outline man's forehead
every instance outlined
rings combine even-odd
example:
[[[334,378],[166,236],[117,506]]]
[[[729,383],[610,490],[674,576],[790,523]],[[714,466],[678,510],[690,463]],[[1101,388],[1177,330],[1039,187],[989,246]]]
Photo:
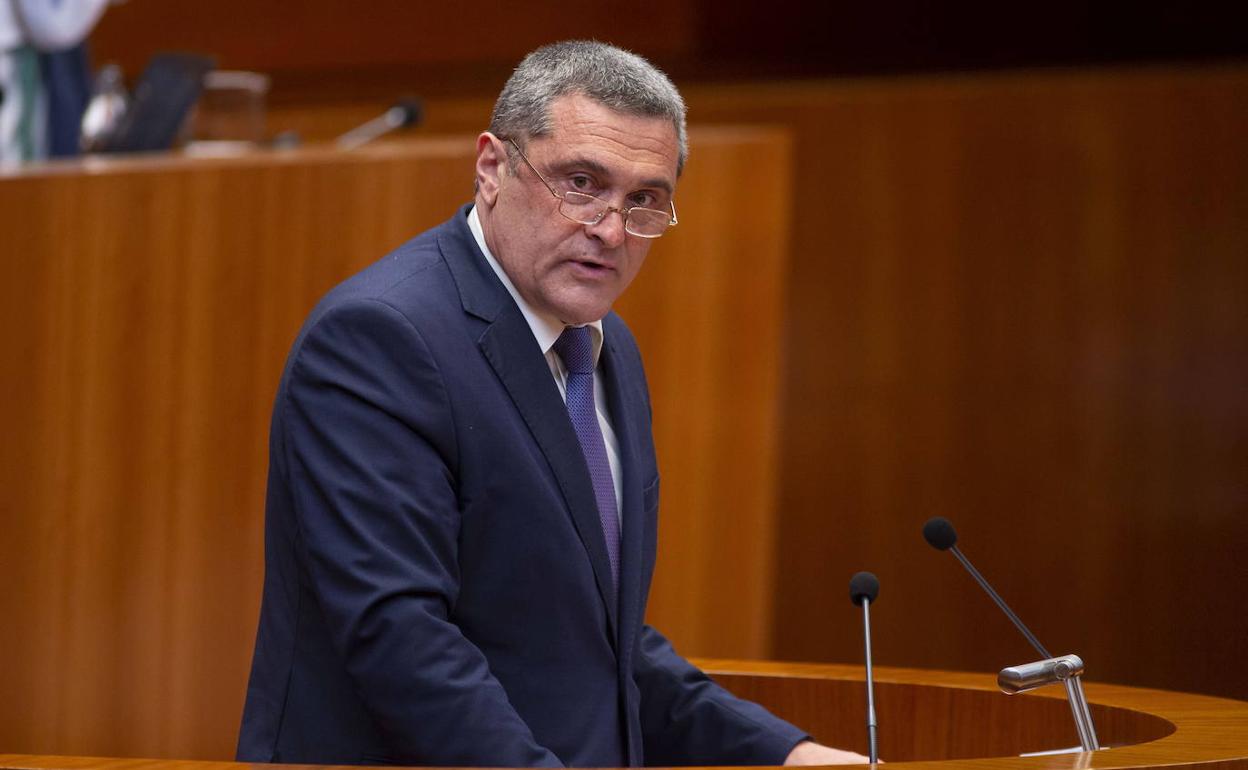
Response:
[[[551,106],[551,133],[545,137],[549,156],[561,163],[577,159],[598,165],[600,171],[631,172],[661,183],[654,185],[670,189],[675,184],[678,153],[678,143],[674,124],[670,119],[659,116],[643,116],[617,111],[579,93],[558,98]]]

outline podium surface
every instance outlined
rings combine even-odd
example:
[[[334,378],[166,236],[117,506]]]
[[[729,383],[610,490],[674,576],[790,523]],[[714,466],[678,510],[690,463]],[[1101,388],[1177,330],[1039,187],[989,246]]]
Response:
[[[1248,703],[1212,697],[1089,682],[1084,684],[1102,744],[1107,747],[1101,751],[1019,756],[1079,745],[1062,688],[1049,688],[1018,696],[1006,696],[995,689],[995,675],[882,667],[876,669],[876,700],[882,757],[888,764],[936,770],[1082,770],[1086,769],[1184,767],[1248,768]],[[865,746],[864,708],[865,696],[861,667],[846,665],[704,660],[697,662],[719,682],[737,694],[758,701],[782,717],[798,723],[823,742],[847,748]],[[0,768],[19,770],[240,770],[263,766],[228,762],[0,754]]]

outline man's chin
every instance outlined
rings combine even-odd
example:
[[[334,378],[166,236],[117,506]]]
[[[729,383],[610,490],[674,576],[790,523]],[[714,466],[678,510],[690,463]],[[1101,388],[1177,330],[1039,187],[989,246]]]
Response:
[[[592,303],[590,304],[568,304],[559,308],[556,316],[563,324],[573,326],[589,324],[600,320],[608,314],[611,308],[611,304]]]
[[[604,290],[602,286],[589,287],[574,283],[547,294],[549,315],[566,325],[582,325],[599,321],[610,312],[612,305],[618,294],[614,292]]]
[[[609,309],[598,314],[565,315],[559,318],[560,322],[566,326],[581,326],[591,324],[601,320],[609,311]]]

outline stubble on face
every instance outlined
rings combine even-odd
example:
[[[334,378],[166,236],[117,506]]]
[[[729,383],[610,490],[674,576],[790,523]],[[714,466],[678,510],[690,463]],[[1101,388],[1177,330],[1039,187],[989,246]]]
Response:
[[[476,199],[488,246],[522,297],[537,312],[565,324],[583,324],[601,319],[637,275],[652,241],[624,233],[622,216],[612,211],[597,225],[582,225],[564,218],[558,211],[559,202],[519,157],[512,172],[505,161],[497,164],[497,186],[483,185]],[[557,99],[551,107],[552,131],[548,135],[521,143],[531,161],[559,189],[570,189],[567,181],[580,174],[588,175],[596,186],[594,194],[616,207],[624,206],[629,195],[649,189],[669,196],[676,183],[677,141],[671,120],[618,113],[580,94]],[[481,153],[505,151],[504,141],[485,133],[479,141],[478,174]],[[487,137],[499,144],[490,146]]]

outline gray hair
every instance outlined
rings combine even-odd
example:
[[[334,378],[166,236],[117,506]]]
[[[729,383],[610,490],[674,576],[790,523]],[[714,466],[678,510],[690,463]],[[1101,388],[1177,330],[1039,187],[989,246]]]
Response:
[[[494,106],[489,131],[497,136],[521,141],[527,138],[547,135],[552,130],[550,108],[557,98],[571,94],[582,94],[611,109],[630,115],[667,118],[673,122],[678,142],[678,174],[682,171],[688,154],[686,131],[686,109],[683,99],[669,78],[645,59],[631,52],[601,42],[577,40],[555,43],[538,48],[523,59],[505,85]]]

